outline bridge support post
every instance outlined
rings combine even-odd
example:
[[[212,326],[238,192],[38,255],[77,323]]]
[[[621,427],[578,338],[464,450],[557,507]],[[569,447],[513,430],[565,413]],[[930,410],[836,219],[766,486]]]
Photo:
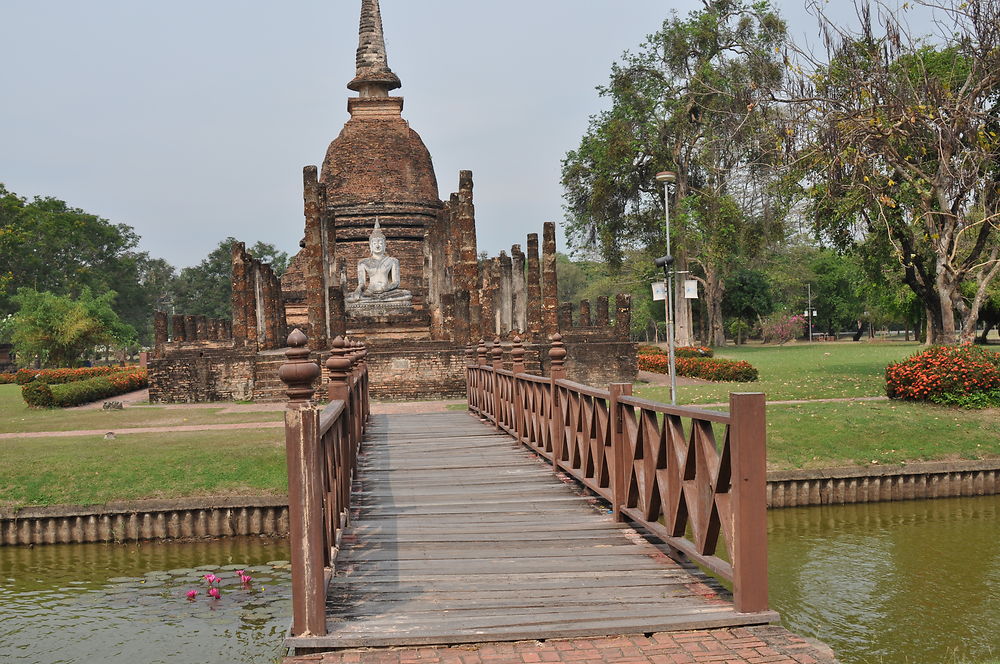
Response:
[[[292,634],[296,635],[326,635],[325,606],[325,588],[322,473],[323,462],[319,442],[319,411],[309,402],[314,394],[313,381],[321,374],[318,364],[309,360],[310,350],[305,346],[307,339],[302,332],[295,328],[288,338],[287,362],[279,368],[279,377],[288,387],[286,393],[289,398],[285,415],[286,451],[289,485],[289,534],[291,545],[293,616]]]
[[[492,385],[493,391],[493,405],[492,412],[496,429],[501,431],[501,412],[503,407],[501,400],[501,385],[497,371],[503,368],[502,363],[502,352],[501,339],[498,334],[494,340],[491,352],[493,374],[492,372],[493,381]]]
[[[476,391],[477,391],[477,401],[479,408],[479,417],[482,422],[487,422],[489,418],[488,412],[487,395],[486,389],[487,385],[487,374],[486,369],[488,348],[487,349],[485,338],[481,338],[477,350],[477,361],[480,368],[478,372]]]
[[[524,424],[524,403],[522,387],[517,375],[525,372],[525,365],[524,361],[525,351],[521,337],[518,335],[514,337],[511,351],[512,361],[512,379],[513,417],[512,429],[518,443],[522,442],[526,428]]]
[[[473,412],[474,401],[474,397],[473,393],[474,385],[472,369],[476,364],[476,352],[474,344],[470,341],[466,347],[465,360],[466,358],[466,390],[467,404],[469,412]]]
[[[553,453],[553,472],[559,472],[563,454],[565,433],[558,386],[558,381],[566,377],[564,363],[567,352],[561,336],[558,332],[551,336],[551,345],[549,350],[550,370],[550,431]]]
[[[734,603],[737,611],[745,613],[763,612],[768,609],[766,496],[766,450],[765,397],[763,393],[730,393],[732,471],[734,532],[733,553],[733,571]]]
[[[619,402],[620,396],[628,396],[632,394],[632,383],[613,383],[609,384],[612,452],[613,465],[611,478],[613,502],[612,507],[614,520],[621,522],[626,520],[620,511],[627,501],[628,461],[626,454],[627,444],[626,445],[622,408]]]

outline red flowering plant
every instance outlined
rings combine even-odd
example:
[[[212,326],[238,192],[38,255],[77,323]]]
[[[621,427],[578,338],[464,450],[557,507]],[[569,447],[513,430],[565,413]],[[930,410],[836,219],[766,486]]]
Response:
[[[102,367],[63,368],[53,369],[39,369],[23,368],[18,370],[15,375],[15,380],[17,384],[23,385],[35,380],[53,385],[62,384],[84,380],[99,376],[106,376],[139,367],[102,366]]]
[[[899,363],[890,364],[885,370],[887,395],[891,398],[970,407],[986,407],[992,405],[1000,405],[1000,353],[989,351],[977,346],[963,345],[959,346],[936,346],[915,354]]]
[[[66,383],[51,384],[41,380],[32,381],[22,386],[22,396],[28,405],[34,407],[70,407],[131,392],[148,386],[147,369],[140,367],[116,367],[116,372],[108,375],[98,375],[93,377]]]
[[[701,346],[679,346],[675,348],[675,357],[714,357],[714,352],[712,348]],[[638,351],[639,355],[668,355],[668,350],[655,346],[639,346]]]
[[[713,381],[734,382],[751,382],[758,380],[758,370],[744,360],[737,361],[718,358],[694,357],[675,357],[675,366],[677,375],[700,378]],[[667,355],[642,354],[638,356],[638,369],[660,373],[669,373],[669,359]]]

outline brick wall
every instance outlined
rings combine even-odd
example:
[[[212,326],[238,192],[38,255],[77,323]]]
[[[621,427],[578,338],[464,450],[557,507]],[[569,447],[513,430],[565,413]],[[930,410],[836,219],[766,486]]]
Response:
[[[448,342],[423,342],[415,341],[406,344],[403,348],[371,347],[366,360],[369,369],[371,397],[378,400],[403,400],[465,397],[465,348]]]
[[[247,400],[253,397],[254,371],[256,352],[252,347],[237,346],[230,342],[187,342],[182,347],[170,348],[175,344],[167,344],[166,357],[151,359],[148,364],[150,402],[155,403],[191,403],[211,401],[226,401]]]

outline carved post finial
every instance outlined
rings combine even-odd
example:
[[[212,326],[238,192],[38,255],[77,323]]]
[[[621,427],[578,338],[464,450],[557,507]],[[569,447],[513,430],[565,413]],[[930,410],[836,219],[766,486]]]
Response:
[[[466,366],[474,366],[476,363],[476,348],[475,344],[470,341],[466,345],[465,357],[466,359]]]
[[[487,355],[488,349],[484,338],[481,338],[477,350],[478,360],[478,364],[482,366],[486,365],[487,361]]]
[[[501,343],[501,338],[498,334],[494,339],[491,352],[492,358],[492,362],[494,369],[502,369],[502,355],[503,351]]]
[[[565,378],[566,374],[564,364],[567,353],[561,334],[557,333],[550,337],[551,343],[549,355],[551,366],[551,377],[558,379]]]
[[[310,350],[306,347],[307,336],[296,327],[287,338],[288,349],[285,354],[288,361],[279,368],[279,378],[287,385],[286,394],[289,398],[288,408],[300,408],[308,404],[315,392],[313,385],[314,379],[320,375],[320,367],[316,363],[309,360]]]
[[[329,374],[328,396],[329,400],[340,399],[345,399],[348,391],[348,385],[352,364],[346,342],[343,337],[339,336],[334,339],[331,349],[331,355],[325,363]]]
[[[511,353],[512,359],[512,369],[514,373],[525,373],[525,368],[524,358],[525,356],[525,349],[521,338],[519,335],[514,337]]]

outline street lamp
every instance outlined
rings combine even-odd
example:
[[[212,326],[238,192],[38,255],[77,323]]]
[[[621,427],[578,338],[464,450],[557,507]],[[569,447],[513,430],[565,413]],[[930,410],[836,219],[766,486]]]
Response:
[[[664,200],[667,255],[661,259],[657,259],[657,266],[663,268],[667,282],[666,319],[666,328],[668,339],[668,355],[670,382],[671,405],[676,405],[676,386],[674,322],[673,302],[674,298],[674,274],[673,259],[671,251],[669,205],[669,197],[668,190],[669,184],[676,181],[676,173],[671,171],[664,171],[656,174],[655,179],[664,184]]]

